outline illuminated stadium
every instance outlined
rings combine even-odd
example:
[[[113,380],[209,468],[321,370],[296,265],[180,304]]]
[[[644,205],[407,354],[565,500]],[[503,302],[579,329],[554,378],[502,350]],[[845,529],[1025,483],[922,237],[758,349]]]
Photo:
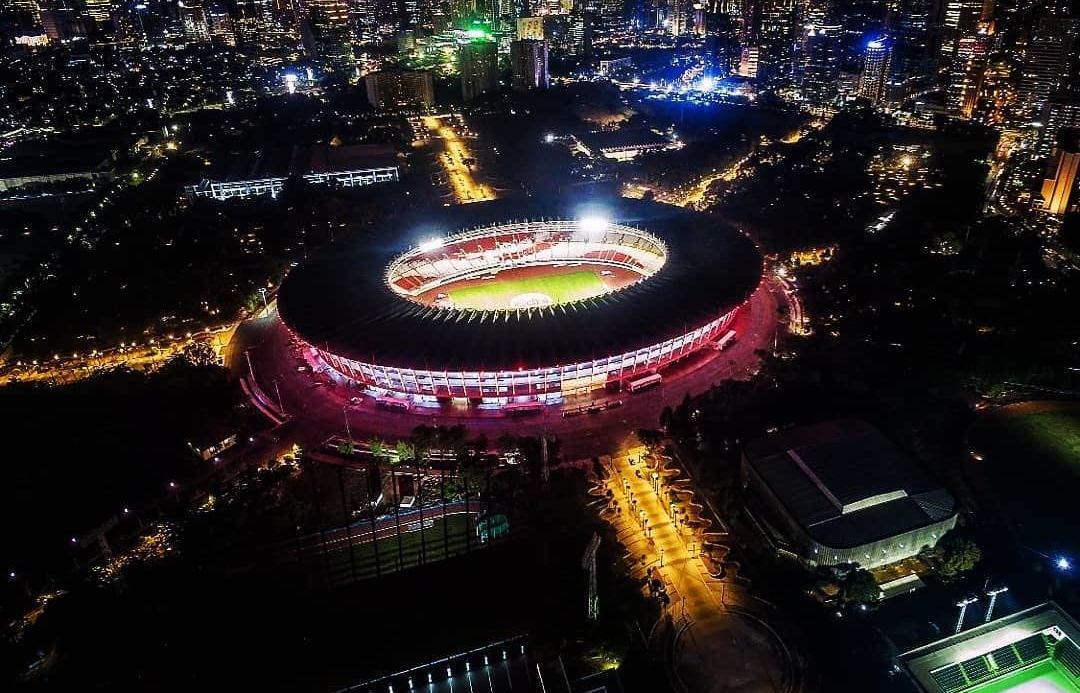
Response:
[[[496,406],[527,406],[560,401],[564,396],[602,389],[613,391],[659,382],[664,368],[724,339],[734,340],[733,321],[762,279],[762,258],[751,241],[716,218],[649,202],[620,199],[589,203],[528,198],[447,208],[435,219],[401,218],[377,231],[332,247],[291,271],[279,292],[278,305],[283,323],[337,373],[381,397],[409,405],[461,400]]]
[[[1080,626],[1054,603],[1047,603],[990,622],[900,655],[904,670],[918,689],[927,693],[1080,693]]]

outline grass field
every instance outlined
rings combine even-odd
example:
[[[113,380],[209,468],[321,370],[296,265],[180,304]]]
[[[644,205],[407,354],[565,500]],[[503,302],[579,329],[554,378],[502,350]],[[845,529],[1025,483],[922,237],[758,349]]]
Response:
[[[1075,686],[1067,675],[1058,670],[1052,662],[1047,661],[1029,669],[990,682],[980,687],[972,689],[972,693],[1080,693],[1080,689]]]
[[[1074,512],[1076,495],[1080,490],[1080,405],[1075,403],[1033,402],[1005,407],[984,417],[973,429],[970,436],[974,449],[985,456],[985,461],[976,464],[976,470],[987,479],[993,497],[990,506],[1001,510],[1015,531],[1018,542],[1050,555],[1080,555],[1080,513]]]
[[[1032,445],[1042,449],[1059,460],[1062,466],[1080,474],[1080,410],[1043,411],[1024,415],[1013,418],[1010,423],[1018,434],[1028,439]]]
[[[485,310],[510,308],[514,297],[526,294],[543,294],[550,297],[553,303],[557,304],[579,300],[600,294],[605,291],[605,285],[595,271],[574,270],[563,273],[517,279],[501,280],[497,278],[476,285],[450,290],[448,294],[456,307]]]

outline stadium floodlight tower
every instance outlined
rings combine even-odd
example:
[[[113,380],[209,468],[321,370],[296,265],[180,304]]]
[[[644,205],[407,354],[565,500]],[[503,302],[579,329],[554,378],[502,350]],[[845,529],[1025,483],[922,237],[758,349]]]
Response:
[[[986,590],[985,592],[990,598],[986,613],[984,619],[984,623],[990,622],[994,608],[995,607],[998,595],[1007,592],[1009,588],[1003,585],[1003,586]]]
[[[581,231],[588,236],[599,235],[604,233],[608,229],[609,223],[608,219],[600,214],[592,213],[582,216],[578,221],[578,225]]]
[[[969,596],[957,602],[956,606],[960,608],[959,616],[955,630],[955,633],[959,633],[962,629],[967,609],[969,605],[978,601],[978,598],[974,596]]]

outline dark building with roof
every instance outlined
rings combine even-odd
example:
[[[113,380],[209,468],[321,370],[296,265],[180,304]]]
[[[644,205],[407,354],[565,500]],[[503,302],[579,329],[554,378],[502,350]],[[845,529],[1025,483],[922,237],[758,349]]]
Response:
[[[276,196],[289,178],[295,176],[314,184],[334,184],[346,187],[352,187],[399,180],[398,162],[393,149],[385,145],[366,145],[344,146],[300,146],[269,148],[260,151],[228,155],[218,160],[198,183],[187,187],[186,192],[193,197],[207,197],[219,200],[266,195]]]
[[[742,479],[759,511],[760,518],[781,550],[811,565],[854,563],[870,568],[890,563],[917,554],[924,546],[932,546],[956,524],[955,498],[918,468],[916,464],[872,426],[856,419],[842,419],[783,431],[746,444],[742,458]]]

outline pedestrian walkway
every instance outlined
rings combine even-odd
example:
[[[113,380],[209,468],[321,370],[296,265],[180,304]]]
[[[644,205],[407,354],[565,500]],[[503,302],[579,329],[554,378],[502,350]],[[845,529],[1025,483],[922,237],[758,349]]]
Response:
[[[661,579],[670,598],[668,609],[676,630],[671,659],[676,686],[705,693],[724,691],[775,693],[795,690],[792,655],[772,628],[756,613],[762,609],[740,584],[712,576],[703,560],[700,530],[689,522],[691,515],[667,484],[671,471],[657,464],[643,446],[622,450],[611,458],[605,483],[613,496],[602,515],[614,525],[636,572]]]

